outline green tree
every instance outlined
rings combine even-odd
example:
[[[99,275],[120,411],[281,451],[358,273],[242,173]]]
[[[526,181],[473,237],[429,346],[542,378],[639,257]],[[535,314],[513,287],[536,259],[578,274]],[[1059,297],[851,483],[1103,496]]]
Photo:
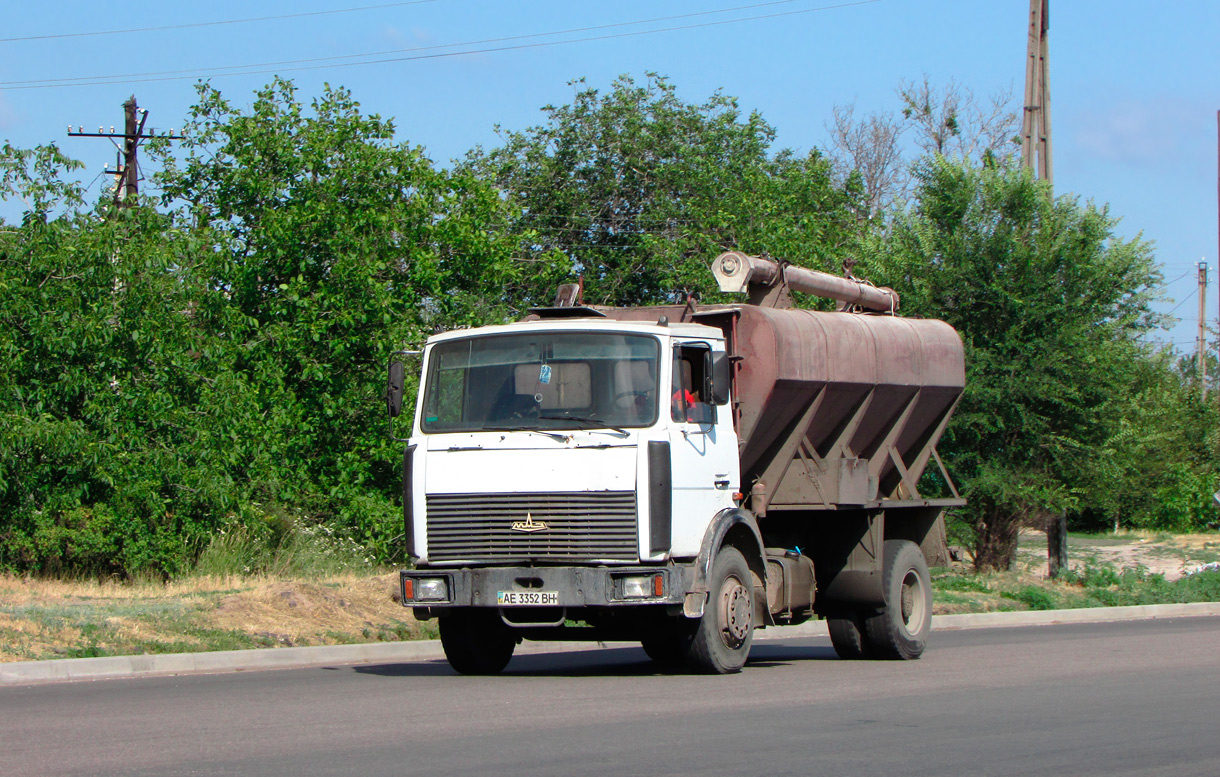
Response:
[[[100,573],[180,572],[221,526],[239,524],[255,535],[278,532],[286,521],[325,522],[385,558],[392,553],[391,539],[400,532],[398,449],[387,439],[384,406],[384,367],[393,349],[420,342],[431,330],[500,319],[514,242],[503,236],[508,207],[496,191],[467,172],[440,172],[416,149],[394,142],[391,123],[362,114],[348,93],[331,89],[307,108],[298,102],[290,84],[278,81],[258,93],[251,109],[237,110],[212,88],[202,85],[179,158],[162,146],[162,213],[145,200],[118,211],[105,201],[91,211],[67,175],[74,164],[52,147],[0,152],[0,196],[27,204],[23,221],[0,232],[0,389],[0,568]]]
[[[1020,525],[1041,525],[1048,516],[1078,511],[1102,502],[1106,485],[1097,472],[1109,463],[1104,448],[1115,432],[1113,418],[1126,416],[1136,367],[1148,353],[1137,339],[1157,323],[1150,310],[1151,290],[1159,276],[1148,243],[1118,239],[1108,212],[1070,197],[1050,198],[1048,187],[1015,166],[975,166],[933,155],[916,167],[917,199],[913,210],[896,218],[890,237],[873,240],[869,269],[900,292],[906,312],[945,320],[959,330],[966,348],[967,377],[965,394],[941,447],[970,502],[963,515],[973,534],[976,566],[983,569],[1006,568],[1011,564]]]
[[[1135,362],[1128,402],[1113,404],[1109,435],[1094,474],[1099,480],[1090,491],[1096,494],[1094,501],[1069,518],[1073,525],[1084,529],[1139,528],[1187,532],[1215,528],[1219,514],[1211,496],[1220,488],[1220,413],[1214,401],[1202,401],[1194,359],[1179,359],[1166,349]]]
[[[521,132],[504,132],[505,144],[491,151],[473,150],[463,167],[493,181],[521,210],[512,227],[521,236],[519,251],[526,269],[510,295],[528,304],[550,304],[557,283],[584,276],[586,302],[608,305],[638,305],[680,299],[685,291],[713,295],[716,287],[707,266],[720,251],[736,249],[773,255],[810,267],[835,267],[856,236],[846,194],[832,185],[829,165],[817,151],[806,155],[770,151],[775,132],[757,112],[744,117],[733,98],[716,93],[703,105],[683,102],[667,79],[651,74],[643,85],[624,75],[604,95],[594,88],[581,88],[570,105],[544,107],[548,122]]]
[[[420,149],[395,142],[393,123],[363,112],[347,91],[329,88],[307,108],[298,101],[291,83],[279,80],[260,91],[249,111],[236,108],[211,86],[199,86],[200,100],[191,111],[179,159],[166,155],[159,181],[181,229],[203,229],[222,238],[197,266],[205,278],[197,316],[209,339],[225,344],[232,367],[229,378],[268,426],[243,447],[275,456],[277,478],[267,480],[266,501],[300,504],[320,519],[336,519],[363,541],[385,552],[397,522],[389,499],[400,486],[396,450],[385,432],[384,369],[392,351],[419,342],[434,330],[487,322],[503,315],[503,290],[514,268],[510,260],[513,243],[502,234],[508,208],[493,189],[462,170],[451,174],[436,168]],[[379,512],[382,521],[370,521],[369,511]]]
[[[69,570],[102,573],[150,568],[172,571],[189,555],[191,538],[201,518],[208,523],[220,508],[211,470],[191,452],[196,401],[203,384],[192,350],[197,347],[190,314],[189,255],[198,250],[161,215],[142,207],[114,212],[107,202],[94,211],[84,209],[81,191],[64,176],[77,165],[50,146],[27,151],[6,147],[0,160],[5,172],[0,198],[22,200],[28,207],[20,225],[0,230],[0,360],[0,567],[46,571]]]

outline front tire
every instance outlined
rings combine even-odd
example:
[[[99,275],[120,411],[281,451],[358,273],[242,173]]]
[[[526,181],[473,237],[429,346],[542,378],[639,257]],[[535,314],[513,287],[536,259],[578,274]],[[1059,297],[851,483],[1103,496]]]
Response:
[[[926,560],[916,543],[906,540],[889,540],[884,543],[883,585],[886,607],[879,613],[864,620],[867,650],[874,658],[901,660],[918,659],[924,651],[931,628],[932,606],[932,589]]]
[[[752,644],[755,623],[753,577],[745,558],[738,549],[727,545],[718,552],[709,577],[709,597],[706,609],[694,633],[688,653],[688,659],[693,669],[710,674],[724,674],[740,672],[747,658]]]
[[[455,671],[468,675],[492,675],[500,673],[507,665],[513,654],[517,640],[511,629],[503,623],[496,609],[463,608],[440,616],[438,620],[442,646],[448,662]]]

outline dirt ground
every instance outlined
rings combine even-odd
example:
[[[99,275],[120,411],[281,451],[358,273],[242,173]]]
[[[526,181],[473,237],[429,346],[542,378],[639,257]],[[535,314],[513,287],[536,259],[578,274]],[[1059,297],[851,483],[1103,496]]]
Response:
[[[1120,569],[1141,567],[1152,573],[1164,575],[1167,580],[1176,580],[1202,565],[1220,560],[1220,535],[1213,534],[1191,535],[1157,535],[1135,532],[1126,534],[1081,537],[1069,536],[1068,543],[1069,565],[1073,567],[1108,564]],[[1046,533],[1036,530],[1023,530],[1020,539],[1016,566],[1023,572],[1046,578],[1048,572]]]

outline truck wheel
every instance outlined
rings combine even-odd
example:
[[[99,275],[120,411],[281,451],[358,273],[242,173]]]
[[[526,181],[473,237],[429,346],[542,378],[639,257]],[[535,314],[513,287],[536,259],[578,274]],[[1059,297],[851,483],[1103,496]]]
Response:
[[[870,657],[870,653],[864,626],[864,617],[857,613],[852,613],[846,617],[838,618],[828,618],[827,625],[833,648],[841,659],[848,660],[858,660]]]
[[[932,591],[927,563],[917,544],[906,540],[887,540],[884,545],[883,577],[882,582],[886,605],[883,611],[864,620],[867,649],[872,657],[887,659],[917,659],[924,652],[931,626],[932,604]]]
[[[720,550],[713,562],[709,579],[709,597],[704,614],[695,630],[687,656],[692,668],[706,673],[723,674],[740,672],[747,658],[752,642],[755,623],[753,577],[744,556],[735,547],[727,546]]]
[[[472,608],[458,610],[440,616],[438,620],[442,646],[448,662],[455,671],[468,675],[494,675],[502,671],[512,657],[517,640],[509,627],[504,624],[495,609]]]

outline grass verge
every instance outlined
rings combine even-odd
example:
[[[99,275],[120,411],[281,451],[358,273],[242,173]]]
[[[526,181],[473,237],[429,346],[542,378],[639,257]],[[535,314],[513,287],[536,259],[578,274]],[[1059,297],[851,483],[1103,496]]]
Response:
[[[193,576],[173,581],[98,582],[0,576],[0,661],[6,661],[377,642],[437,638],[435,621],[419,623],[396,599],[397,573],[373,567],[352,544],[318,532],[289,531],[272,540],[249,535],[222,535],[204,552]],[[1045,577],[1045,537],[1025,537],[1013,571],[979,575],[964,567],[932,569],[936,614],[1220,601],[1220,572],[1182,573],[1220,557],[1220,534],[1171,537],[1132,535],[1070,538],[1073,569],[1055,581]]]
[[[1141,568],[1118,569],[1111,565],[1076,568],[1054,580],[1013,572],[983,574],[942,568],[932,570],[936,614],[1000,611],[1068,609],[1095,607],[1220,601],[1220,572],[1201,572],[1170,581],[1162,574],[1149,572]]]
[[[434,624],[420,623],[393,598],[397,577],[394,573],[358,575],[348,574],[305,580],[264,577],[198,577],[171,583],[150,582],[120,583],[0,577],[0,661],[147,654],[390,641],[436,637]]]

